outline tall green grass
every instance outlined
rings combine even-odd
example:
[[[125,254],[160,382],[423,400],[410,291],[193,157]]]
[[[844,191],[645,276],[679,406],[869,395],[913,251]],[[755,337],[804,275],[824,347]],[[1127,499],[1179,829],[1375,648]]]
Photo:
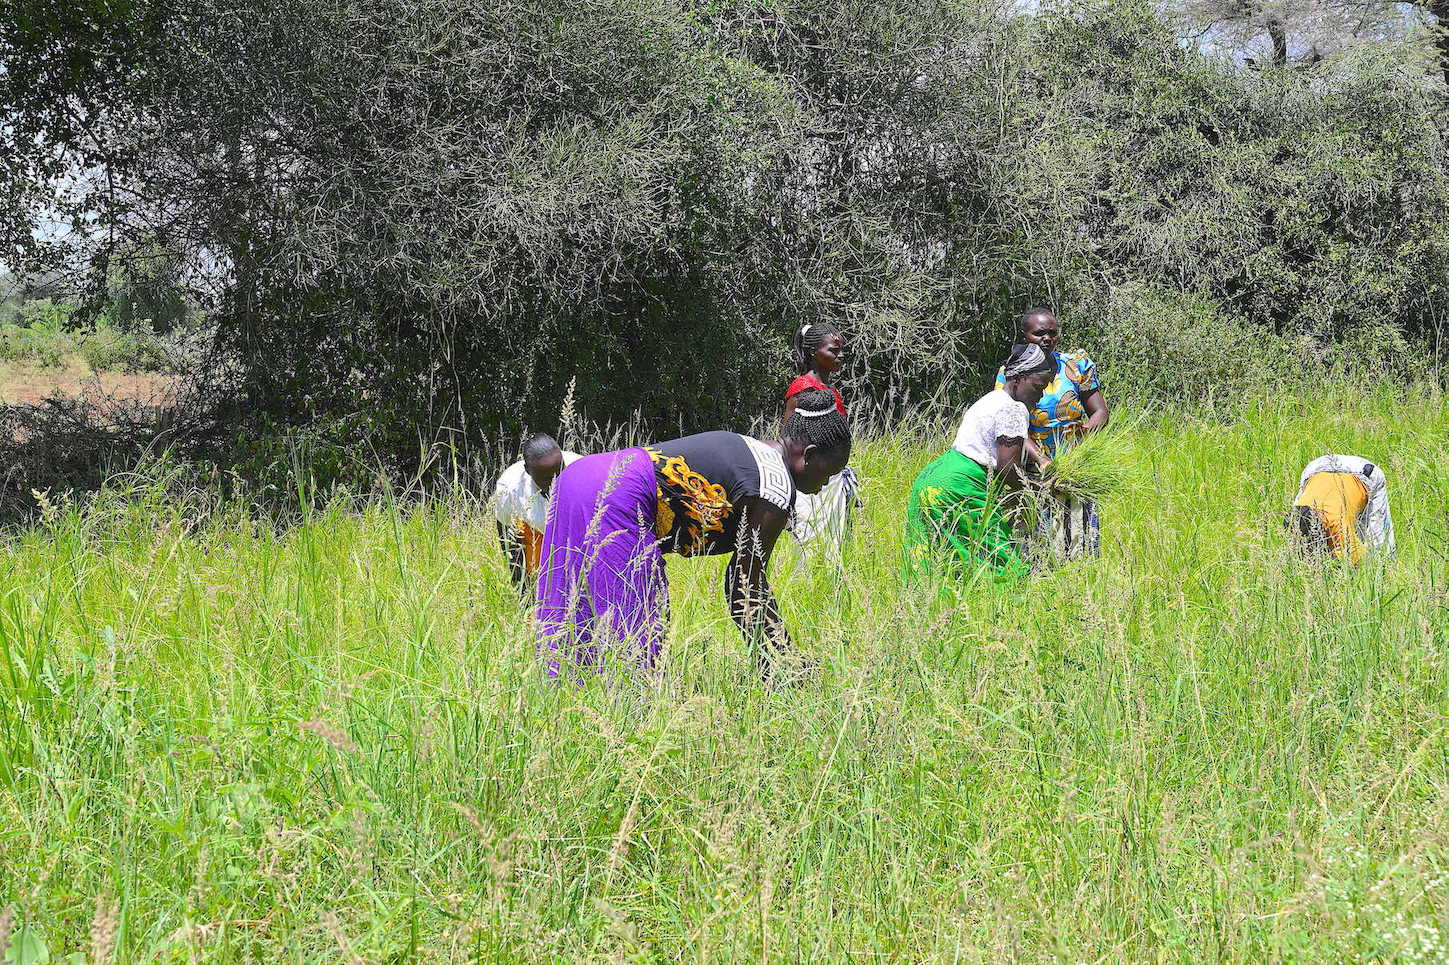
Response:
[[[401,509],[384,500],[323,508],[284,532],[254,522],[239,506],[178,503],[156,485],[121,486],[82,511],[59,500],[44,523],[10,539],[0,560],[0,893],[12,953],[88,954],[118,961],[1003,961],[1442,961],[1449,952],[1449,627],[1449,415],[1441,396],[1384,390],[1365,398],[1262,400],[1229,424],[1151,418],[1132,431],[1148,491],[1102,504],[1105,554],[1006,592],[982,586],[953,608],[900,587],[902,509],[912,476],[949,441],[946,432],[877,439],[856,449],[867,502],[842,567],[804,561],[790,546],[773,571],[797,644],[822,664],[821,679],[793,690],[763,691],[720,600],[720,561],[671,561],[674,627],[657,687],[616,679],[552,686],[544,683],[485,508],[460,498]],[[1329,449],[1365,455],[1386,469],[1399,531],[1399,560],[1354,571],[1294,560],[1279,524],[1305,462]]]

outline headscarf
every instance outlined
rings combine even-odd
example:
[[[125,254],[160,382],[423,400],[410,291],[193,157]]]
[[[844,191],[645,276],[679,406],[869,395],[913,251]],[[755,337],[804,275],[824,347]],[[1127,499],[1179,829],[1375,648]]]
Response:
[[[1041,347],[1034,343],[1020,343],[1013,345],[1011,353],[1003,367],[1003,378],[1010,379],[1030,374],[1038,371],[1049,371],[1052,367],[1051,361]]]

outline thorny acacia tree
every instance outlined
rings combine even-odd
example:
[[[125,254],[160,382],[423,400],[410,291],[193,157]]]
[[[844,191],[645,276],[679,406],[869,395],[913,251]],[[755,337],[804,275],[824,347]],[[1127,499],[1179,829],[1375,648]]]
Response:
[[[1132,3],[1048,10],[1030,19],[971,4],[910,0],[642,0],[473,3],[469,0],[87,0],[78,4],[19,2],[0,21],[4,236],[10,260],[33,269],[85,255],[95,278],[125,239],[158,239],[190,254],[192,287],[210,306],[231,421],[322,425],[340,441],[366,441],[401,466],[425,439],[476,440],[554,421],[571,382],[577,407],[598,420],[638,413],[658,430],[742,424],[774,409],[783,341],[794,326],[818,316],[843,320],[856,337],[859,388],[892,407],[923,393],[972,394],[985,375],[960,363],[999,355],[1011,310],[1038,299],[1125,327],[1132,311],[1101,312],[1125,286],[1207,300],[1236,323],[1329,342],[1360,331],[1424,334],[1442,315],[1444,166],[1441,86],[1369,58],[1317,71],[1242,73],[1183,47],[1148,6]],[[75,223],[72,235],[35,230],[40,217]]]
[[[1162,10],[1190,39],[1256,66],[1284,67],[1290,64],[1308,64],[1365,49],[1393,49],[1402,60],[1449,78],[1449,0],[1228,0],[1162,0]]]

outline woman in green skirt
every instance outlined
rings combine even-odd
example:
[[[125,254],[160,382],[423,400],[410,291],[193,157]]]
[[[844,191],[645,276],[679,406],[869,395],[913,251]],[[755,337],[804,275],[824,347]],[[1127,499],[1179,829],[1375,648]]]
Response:
[[[1002,490],[1015,491],[1024,485],[1023,461],[1031,407],[1037,403],[1056,372],[1054,363],[1038,345],[1028,343],[1015,345],[1003,368],[1004,386],[983,396],[966,411],[951,449],[925,468],[915,480],[908,505],[905,538],[905,570],[908,583],[932,574],[966,578],[984,574],[1011,581],[1025,576],[1030,570],[1011,541],[1010,525],[1001,511]]]

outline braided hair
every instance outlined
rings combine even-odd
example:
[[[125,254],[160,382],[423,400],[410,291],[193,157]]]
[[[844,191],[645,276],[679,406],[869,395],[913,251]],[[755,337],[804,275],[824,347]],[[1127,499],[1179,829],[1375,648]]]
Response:
[[[800,392],[795,397],[795,409],[781,427],[781,436],[808,445],[816,446],[823,452],[848,451],[853,440],[849,424],[837,408],[833,393],[827,390],[814,389]]]
[[[813,369],[813,355],[831,336],[842,335],[841,330],[831,322],[815,322],[798,328],[794,335],[792,347],[797,374],[803,374]]]

